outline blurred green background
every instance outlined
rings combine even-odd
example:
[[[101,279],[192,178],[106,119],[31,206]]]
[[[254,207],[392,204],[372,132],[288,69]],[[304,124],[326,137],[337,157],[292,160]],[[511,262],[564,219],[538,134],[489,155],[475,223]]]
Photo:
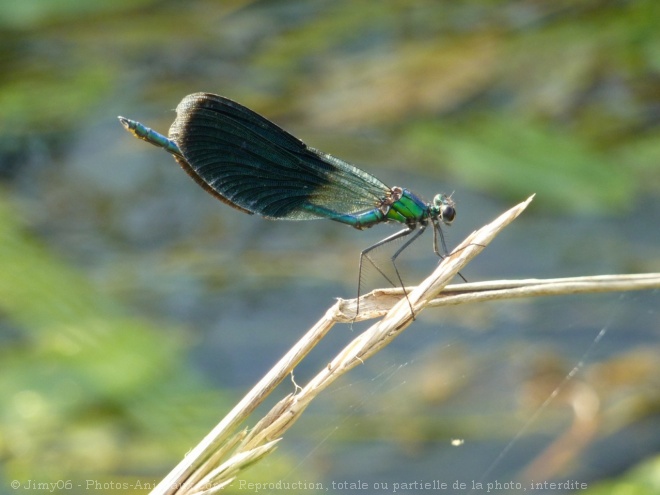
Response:
[[[393,231],[381,226],[362,233],[331,222],[271,222],[236,212],[202,192],[165,153],[125,134],[115,117],[122,114],[166,133],[181,97],[200,90],[222,94],[253,108],[317,148],[357,164],[389,184],[405,186],[427,198],[453,190],[459,215],[446,234],[450,247],[513,204],[536,192],[533,206],[463,273],[470,280],[658,271],[660,266],[660,4],[656,1],[309,1],[1,1],[0,6],[0,359],[0,493],[15,493],[11,483],[55,483],[58,491],[85,493],[101,483],[106,492],[139,493],[160,480],[338,297],[355,297],[358,252]],[[398,341],[344,379],[313,404],[275,453],[244,475],[249,481],[367,481],[371,493],[383,493],[374,484],[418,481],[573,480],[588,483],[591,493],[660,493],[660,327],[657,292],[566,297],[427,311]],[[303,384],[363,327],[338,326],[296,372],[296,381]],[[437,263],[428,235],[400,260],[406,282],[413,285]],[[583,367],[549,405],[534,413],[583,357]],[[598,345],[591,345],[601,329],[608,331]],[[384,282],[372,275],[368,289]]]

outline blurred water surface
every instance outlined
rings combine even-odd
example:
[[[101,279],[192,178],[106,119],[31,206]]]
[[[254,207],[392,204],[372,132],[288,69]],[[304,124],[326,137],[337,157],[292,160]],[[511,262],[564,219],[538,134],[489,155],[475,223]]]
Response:
[[[464,271],[469,280],[649,272],[660,268],[660,147],[658,81],[660,54],[657,2],[452,2],[150,1],[123,2],[0,2],[3,51],[0,60],[0,229],[0,289],[2,493],[11,493],[10,480],[94,479],[132,483],[125,493],[138,493],[134,480],[158,481],[337,298],[356,296],[358,252],[394,231],[386,225],[360,232],[332,222],[273,222],[239,213],[205,194],[163,152],[125,134],[115,117],[122,114],[166,133],[180,98],[197,90],[223,94],[262,113],[314,147],[351,161],[391,185],[403,185],[427,198],[453,190],[459,215],[445,234],[450,247],[513,204],[536,192],[534,204]],[[377,484],[441,480],[451,486],[441,493],[468,493],[451,483],[577,479],[602,494],[624,482],[656,494],[660,427],[658,418],[660,329],[657,292],[586,295],[426,311],[398,341],[343,379],[310,407],[273,456],[246,473],[247,480],[321,481],[333,490],[332,482],[361,480],[371,487],[364,493],[383,493]],[[303,384],[363,327],[338,326],[296,371],[296,381]],[[437,263],[428,234],[400,259],[406,284],[418,283]],[[535,413],[582,359],[582,368],[535,417]],[[372,272],[365,281],[371,289],[384,283]]]

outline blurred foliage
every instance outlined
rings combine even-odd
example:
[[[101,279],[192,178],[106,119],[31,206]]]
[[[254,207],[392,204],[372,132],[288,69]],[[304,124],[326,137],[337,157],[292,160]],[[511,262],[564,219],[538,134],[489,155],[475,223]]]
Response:
[[[609,480],[590,486],[588,490],[583,491],[584,495],[655,495],[660,493],[660,457],[656,456],[635,467],[616,480]]]
[[[633,194],[634,178],[630,173],[604,154],[586,148],[583,143],[571,136],[514,119],[502,120],[484,117],[459,125],[422,124],[410,130],[405,143],[412,149],[419,149],[431,155],[444,154],[463,183],[471,183],[476,188],[491,188],[500,189],[514,200],[525,195],[533,184],[539,199],[552,200],[556,211],[569,209],[596,212],[606,204],[625,204]],[[572,177],[568,181],[563,179],[568,176]]]
[[[325,149],[304,134],[342,135],[342,141],[376,142],[381,149],[372,153],[401,176],[417,166],[444,184],[478,190],[489,195],[520,199],[536,191],[540,207],[624,215],[638,197],[660,192],[660,33],[658,0],[619,1],[605,0],[514,0],[472,1],[398,0],[383,2],[338,0],[192,1],[160,0],[82,1],[0,0],[0,176],[9,181],[0,201],[0,396],[0,447],[6,479],[45,478],[102,473],[160,477],[229,407],[222,390],[213,389],[182,363],[191,344],[181,330],[160,327],[128,311],[38,241],[17,218],[19,210],[44,232],[55,215],[91,229],[89,217],[97,214],[106,236],[89,242],[121,244],[123,232],[147,232],[153,221],[131,217],[128,211],[165,210],[162,204],[142,202],[152,176],[137,178],[115,161],[130,140],[114,120],[118,112],[140,119],[151,113],[159,130],[173,120],[172,110],[183,94],[206,90],[225,94],[296,130],[312,145]],[[265,480],[292,469],[281,457],[256,477]],[[119,279],[149,258],[148,254],[133,265],[114,264],[111,271]],[[114,188],[123,192],[123,204],[109,204],[106,194]],[[642,482],[648,470],[621,479],[621,484]],[[193,226],[185,214],[185,228],[213,231],[213,225]],[[167,231],[172,214],[156,226]],[[33,199],[17,206],[10,203],[24,196]],[[136,236],[146,246],[152,238]]]
[[[229,402],[216,390],[211,392],[195,374],[183,366],[182,358],[188,345],[181,332],[160,328],[126,312],[116,303],[96,292],[89,282],[54,258],[16,223],[16,210],[3,202],[0,206],[0,307],[5,337],[0,353],[0,395],[3,399],[0,420],[0,454],[5,460],[5,477],[19,479],[59,479],[63,476],[120,472],[136,475],[159,474],[188,447],[191,438],[200,438]]]

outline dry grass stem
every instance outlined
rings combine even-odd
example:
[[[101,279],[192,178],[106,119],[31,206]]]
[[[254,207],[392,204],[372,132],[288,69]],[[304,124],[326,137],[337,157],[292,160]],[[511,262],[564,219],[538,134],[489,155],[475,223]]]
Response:
[[[587,277],[547,280],[529,280],[476,283],[446,286],[465,265],[488,245],[496,235],[519,215],[532,200],[533,196],[472,234],[441,262],[435,271],[417,287],[406,289],[407,300],[400,289],[374,291],[360,299],[360,315],[355,316],[356,300],[349,301],[339,300],[237,405],[168,475],[151,493],[156,494],[209,494],[216,493],[233,481],[241,470],[273,451],[282,435],[300,416],[305,409],[318,394],[343,374],[372,356],[398,336],[414,320],[411,305],[416,316],[428,306],[439,306],[516,297],[616,290],[660,288],[660,274]],[[353,340],[308,383],[282,399],[251,430],[236,431],[252,412],[313,348],[337,322],[350,322],[383,316],[382,318]]]
[[[606,275],[548,279],[506,280],[447,285],[437,297],[428,303],[428,307],[436,307],[504,299],[543,296],[622,291],[647,290],[660,288],[660,273]],[[360,309],[373,318],[382,316],[404,297],[403,290],[400,288],[376,289],[360,299]],[[338,321],[350,322],[357,306],[357,299],[342,300],[339,308]],[[406,292],[412,291],[415,287],[407,287]],[[367,319],[359,316],[359,320]]]
[[[201,477],[205,476],[208,470],[203,467],[210,458],[217,459],[219,450],[226,452],[225,446],[235,431],[272,391],[314,347],[332,327],[335,323],[332,317],[337,311],[336,304],[326,315],[299,340],[286,354],[223,419],[220,423],[213,428],[200,443],[187,454],[184,458],[158,485],[151,493],[156,494],[183,494],[194,493],[193,489]],[[238,438],[234,437],[231,443]]]

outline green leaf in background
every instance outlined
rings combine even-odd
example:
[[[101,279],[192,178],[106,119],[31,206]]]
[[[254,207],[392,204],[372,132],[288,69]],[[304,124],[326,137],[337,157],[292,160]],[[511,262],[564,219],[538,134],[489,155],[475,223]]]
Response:
[[[156,326],[130,314],[117,303],[98,293],[86,279],[65,266],[27,234],[17,221],[16,209],[0,201],[0,308],[3,326],[14,329],[0,350],[0,427],[0,451],[5,459],[6,473],[19,479],[33,479],[41,476],[56,479],[85,472],[108,473],[115,471],[134,472],[133,466],[167,466],[188,448],[191,439],[199,438],[228,407],[223,394],[209,389],[185,364],[186,343],[181,333]]]
[[[478,189],[517,198],[536,193],[539,204],[548,208],[578,211],[599,211],[607,204],[617,211],[623,212],[635,185],[630,173],[616,162],[600,153],[592,150],[568,133],[512,118],[480,117],[459,124],[430,122],[414,124],[405,136],[405,146],[429,161],[440,162],[456,177]]]
[[[615,480],[605,481],[597,484],[584,491],[584,495],[657,495],[660,491],[660,456],[656,456],[637,466]]]

